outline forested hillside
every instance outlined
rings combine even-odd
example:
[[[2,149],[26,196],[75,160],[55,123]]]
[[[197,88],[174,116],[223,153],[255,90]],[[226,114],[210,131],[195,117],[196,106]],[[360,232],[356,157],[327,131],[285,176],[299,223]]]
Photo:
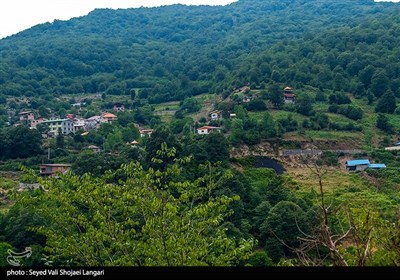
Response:
[[[133,89],[145,89],[143,94],[152,104],[207,92],[222,93],[249,82],[254,86],[273,81],[294,85],[309,84],[322,88],[350,90],[362,95],[369,90],[378,97],[388,86],[397,92],[399,73],[396,63],[399,27],[399,6],[395,4],[375,3],[371,0],[349,1],[329,1],[321,0],[309,1],[241,0],[230,5],[217,7],[176,5],[157,8],[147,8],[120,10],[96,10],[84,17],[39,25],[13,36],[0,41],[0,93],[7,96],[90,93],[103,92],[116,95],[128,93]]]
[[[172,6],[119,10],[99,9],[81,18],[42,24],[0,41],[0,266],[6,266],[9,249],[19,253],[30,247],[31,257],[17,259],[22,265],[41,266],[400,266],[400,136],[400,110],[397,104],[400,97],[400,4],[375,2],[368,0],[240,0],[227,6]]]

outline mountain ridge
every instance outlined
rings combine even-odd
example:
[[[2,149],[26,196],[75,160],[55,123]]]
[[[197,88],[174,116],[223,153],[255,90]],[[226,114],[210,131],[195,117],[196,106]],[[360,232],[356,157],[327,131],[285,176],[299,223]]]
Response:
[[[395,15],[400,6],[394,3],[378,3],[369,0],[332,2],[324,0],[306,1],[277,1],[241,0],[225,6],[197,6],[175,5],[153,8],[113,9],[97,9],[84,16],[65,21],[56,21],[39,25],[13,36],[0,40],[0,55],[3,60],[0,64],[0,93],[4,95],[19,96],[27,92],[31,95],[105,92],[111,94],[122,94],[138,89],[149,89],[152,103],[182,99],[186,97],[206,92],[220,93],[252,80],[250,75],[237,73],[250,70],[236,70],[252,62],[251,68],[259,67],[248,59],[260,59],[268,49],[274,50],[268,54],[274,56],[280,45],[293,45],[298,49],[305,42],[313,44],[312,38],[336,29],[354,28],[377,19]],[[274,80],[259,76],[256,80],[268,83]],[[286,83],[297,83],[292,79],[287,79]]]

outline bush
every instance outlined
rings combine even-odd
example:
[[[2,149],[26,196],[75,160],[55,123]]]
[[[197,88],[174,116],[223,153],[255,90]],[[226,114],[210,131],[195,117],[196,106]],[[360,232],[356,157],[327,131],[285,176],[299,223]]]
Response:
[[[263,111],[267,110],[267,108],[264,101],[261,99],[257,99],[259,98],[251,100],[247,105],[246,108],[249,111]]]
[[[254,253],[249,257],[248,264],[252,266],[260,267],[265,266],[272,266],[273,262],[272,263],[271,257],[270,259],[265,251],[259,251]]]

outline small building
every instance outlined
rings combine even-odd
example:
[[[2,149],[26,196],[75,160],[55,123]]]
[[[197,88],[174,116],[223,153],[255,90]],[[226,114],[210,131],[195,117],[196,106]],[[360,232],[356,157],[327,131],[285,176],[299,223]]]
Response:
[[[41,164],[40,167],[40,171],[39,175],[44,176],[57,176],[58,173],[64,174],[65,173],[70,169],[72,165],[68,164]]]
[[[201,127],[197,129],[197,133],[201,135],[205,135],[209,134],[214,131],[220,131],[221,129],[220,127],[208,126],[205,126]]]
[[[141,137],[150,136],[153,132],[153,130],[151,129],[141,129],[139,130],[140,134]]]
[[[375,164],[370,164],[368,167],[368,168],[377,170],[386,168],[386,165],[381,163],[373,163]]]
[[[245,103],[247,103],[251,102],[252,98],[251,96],[244,96],[242,101]]]
[[[39,119],[34,120],[36,119],[31,120],[30,127],[30,128],[34,129],[32,128],[36,128],[37,125],[47,120],[48,119],[42,118],[37,118]]]
[[[346,170],[349,171],[362,171],[366,170],[369,166],[370,165],[370,161],[367,159],[360,159],[358,160],[354,160],[346,161]]]
[[[67,135],[75,132],[74,128],[73,121],[69,119],[52,119],[41,122],[44,124],[48,124],[49,128],[49,133],[57,137],[59,129],[61,129],[61,131],[63,135]]]
[[[284,91],[284,103],[287,104],[294,104],[296,100],[296,97],[294,93],[293,92],[293,88],[286,86],[288,87],[285,87],[283,91]]]
[[[135,140],[131,141],[133,142],[131,142],[126,143],[132,146],[135,146],[139,144],[139,142]]]
[[[397,146],[385,147],[385,150],[391,151],[392,150],[400,150],[400,146],[399,146],[395,145]]]
[[[91,150],[95,153],[99,153],[101,150],[98,146],[92,145],[91,145],[86,148],[90,150]]]
[[[79,109],[85,105],[87,104],[84,102],[79,102],[77,103],[71,104],[71,106]]]
[[[30,111],[24,111],[19,113],[19,120],[22,121],[29,121],[34,120],[35,116],[34,118],[34,113]]]
[[[117,120],[118,118],[117,116],[111,113],[106,113],[108,112],[101,114],[101,122],[104,123],[110,123]]]
[[[221,112],[219,111],[214,111],[210,113],[211,120],[218,120],[221,116]]]
[[[74,132],[76,132],[81,129],[84,129],[86,124],[85,120],[80,118],[74,118],[73,121]]]
[[[125,107],[124,104],[120,103],[115,103],[114,106],[114,111],[117,112],[123,112],[125,111]]]
[[[229,117],[232,118],[236,118],[237,114],[236,116],[236,113],[230,113]]]
[[[85,129],[90,130],[90,129],[99,128],[101,121],[101,116],[93,116],[85,120]]]

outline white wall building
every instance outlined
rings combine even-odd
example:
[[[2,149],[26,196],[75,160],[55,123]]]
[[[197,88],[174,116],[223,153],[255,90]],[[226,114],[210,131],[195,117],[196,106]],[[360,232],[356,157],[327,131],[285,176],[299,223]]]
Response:
[[[53,119],[45,121],[44,121],[41,123],[46,124],[49,126],[49,132],[55,135],[55,136],[58,135],[58,130],[61,129],[62,134],[67,135],[75,132],[74,129],[74,124],[72,120],[68,119]]]

